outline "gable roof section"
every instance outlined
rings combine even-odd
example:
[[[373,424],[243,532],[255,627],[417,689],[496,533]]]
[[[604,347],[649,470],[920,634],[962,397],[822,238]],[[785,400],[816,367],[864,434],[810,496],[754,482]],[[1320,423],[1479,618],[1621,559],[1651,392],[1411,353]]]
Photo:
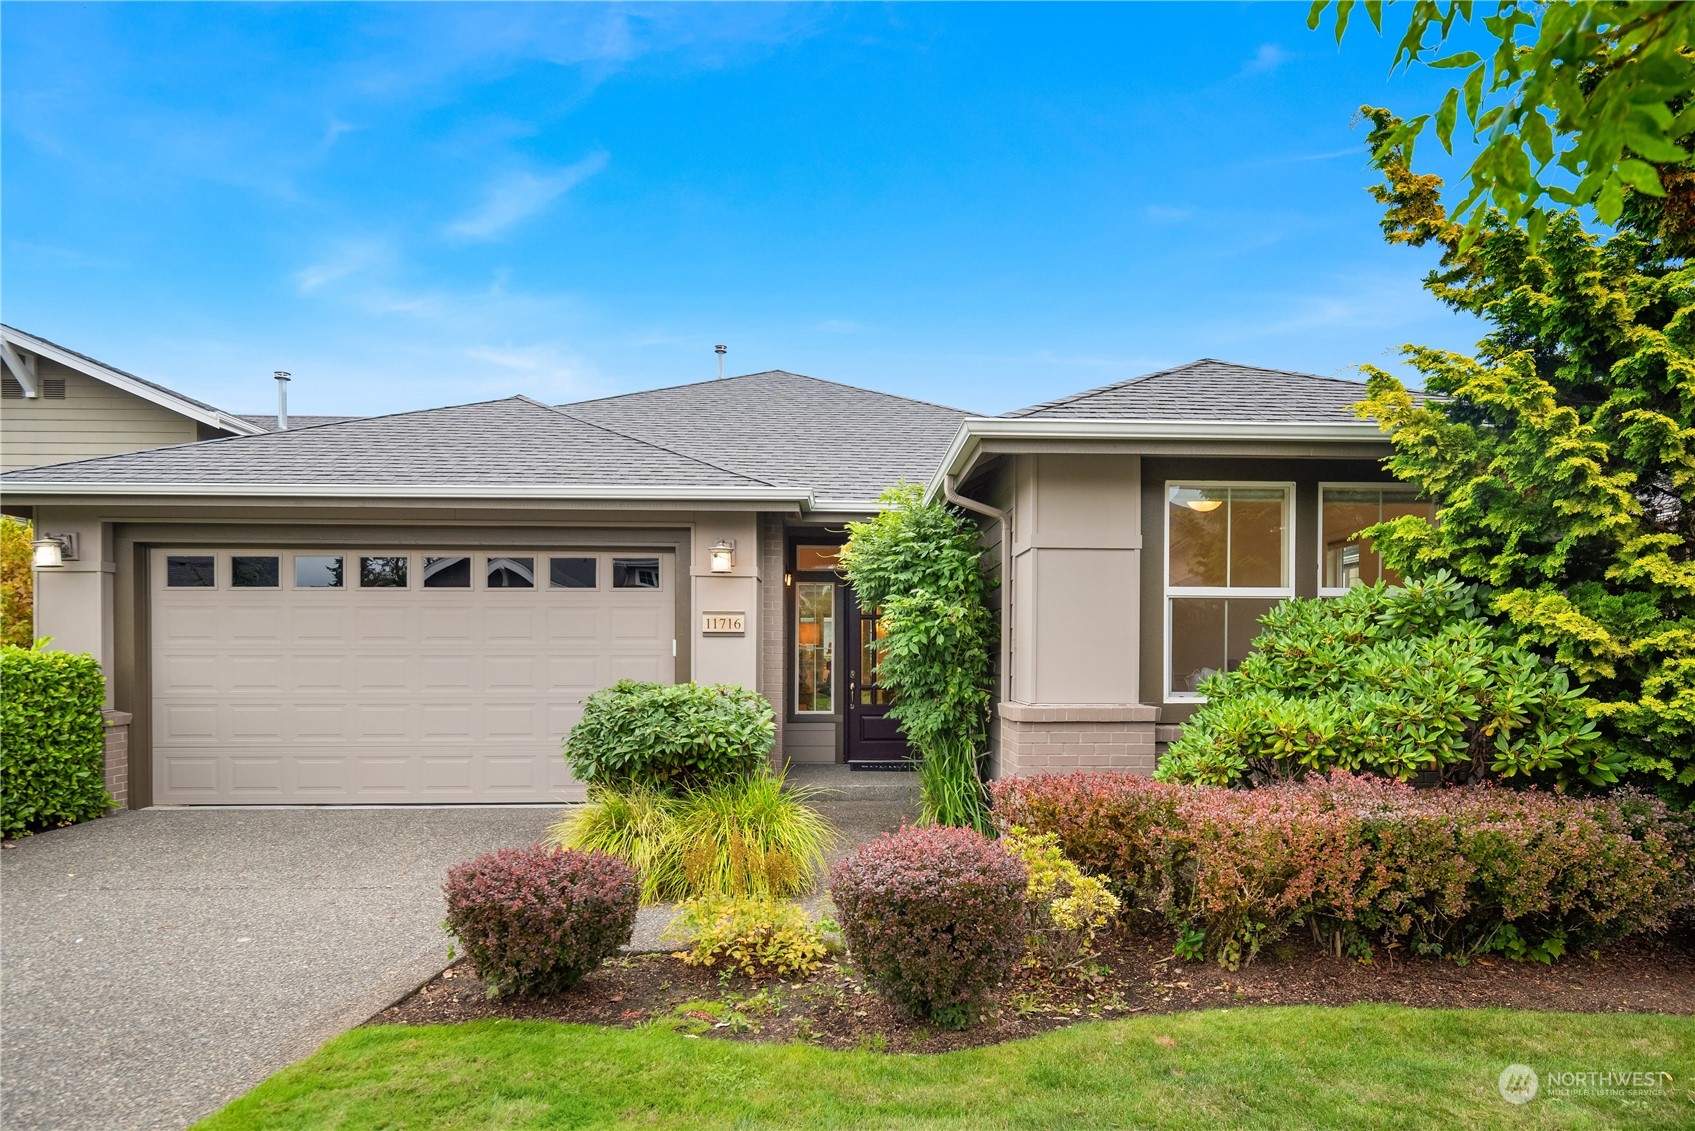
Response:
[[[804,500],[806,495],[654,444],[524,397],[374,417],[90,459],[6,473],[0,484],[26,494],[118,494],[325,497],[387,497],[714,498]]]
[[[1068,420],[1111,419],[1115,420],[1286,423],[1315,423],[1358,422],[1350,407],[1365,398],[1366,387],[1363,382],[1239,364],[1207,358],[1003,414],[1009,418]]]
[[[8,345],[57,362],[90,377],[212,427],[240,435],[256,434],[263,429],[236,415],[226,413],[215,407],[47,340],[6,325],[0,325],[0,335]]]
[[[562,405],[561,410],[773,484],[812,490],[820,509],[871,510],[882,491],[900,481],[926,483],[966,417],[965,411],[780,370],[775,370]]]

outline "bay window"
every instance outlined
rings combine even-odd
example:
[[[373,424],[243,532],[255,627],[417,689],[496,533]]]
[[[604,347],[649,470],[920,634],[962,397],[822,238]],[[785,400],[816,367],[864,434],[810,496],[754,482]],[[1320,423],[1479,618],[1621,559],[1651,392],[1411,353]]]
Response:
[[[1172,701],[1199,701],[1199,683],[1214,672],[1233,669],[1244,659],[1259,628],[1259,618],[1281,601],[1293,596],[1293,487],[1288,484],[1167,483],[1165,604],[1166,698]]]

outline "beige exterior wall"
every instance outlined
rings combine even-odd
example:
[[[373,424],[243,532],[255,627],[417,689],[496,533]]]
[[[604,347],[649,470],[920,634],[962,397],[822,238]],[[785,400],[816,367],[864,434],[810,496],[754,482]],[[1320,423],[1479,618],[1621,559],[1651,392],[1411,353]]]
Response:
[[[760,649],[762,614],[759,597],[761,574],[758,546],[758,515],[742,513],[696,515],[692,541],[693,616],[690,631],[694,638],[694,681],[700,683],[726,683],[757,689],[760,685]],[[702,628],[702,615],[707,612],[739,613],[746,619],[744,635],[708,635]],[[710,572],[710,547],[721,539],[729,539],[735,546],[733,568],[727,575]]]
[[[78,560],[66,560],[59,568],[34,570],[34,635],[50,637],[52,650],[93,654],[106,676],[106,707],[115,703],[114,656],[114,548],[111,524],[102,520],[98,512],[79,508],[41,507],[35,511],[37,538],[44,532],[60,535],[75,534],[78,542]]]
[[[65,381],[66,397],[10,399],[0,402],[0,471],[191,442],[200,438],[201,427],[196,421],[43,357],[37,357],[37,379],[61,379]]]

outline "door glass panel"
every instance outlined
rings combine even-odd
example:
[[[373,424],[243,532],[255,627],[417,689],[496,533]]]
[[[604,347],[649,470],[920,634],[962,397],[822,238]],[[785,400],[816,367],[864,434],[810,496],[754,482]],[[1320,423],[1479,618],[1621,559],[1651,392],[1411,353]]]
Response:
[[[859,648],[860,652],[858,701],[861,706],[886,705],[893,701],[891,693],[879,684],[876,673],[885,634],[881,621],[874,615],[861,616],[859,624],[860,634]]]
[[[613,558],[612,587],[620,589],[656,589],[660,588],[659,562],[658,558]]]
[[[360,587],[365,588],[407,588],[408,558],[404,556],[367,556],[360,558]]]
[[[796,618],[795,638],[796,656],[796,712],[831,712],[833,708],[833,664],[835,584],[825,582],[797,582],[795,586]]]
[[[1169,553],[1170,585],[1184,587],[1197,586],[1220,587],[1227,585],[1228,571],[1229,488],[1197,488],[1172,486],[1170,490],[1169,509],[1170,544]]]
[[[489,557],[486,564],[487,587],[492,588],[534,588],[534,557]]]
[[[1286,497],[1282,490],[1230,488],[1229,493],[1229,576],[1227,584],[1231,587],[1280,588],[1287,584],[1286,523],[1285,519]]]
[[[837,545],[796,545],[794,570],[798,572],[811,571],[834,571],[837,567],[841,547]]]
[[[423,588],[471,588],[471,558],[467,556],[435,556],[423,558]]]
[[[167,556],[166,585],[173,588],[194,587],[215,587],[215,557],[203,556]]]
[[[252,588],[276,588],[280,586],[280,559],[276,556],[238,556],[231,557],[231,587]]]
[[[297,588],[338,588],[343,586],[343,558],[339,556],[296,556],[294,560],[295,574],[295,584]]]
[[[596,588],[596,559],[592,557],[552,557],[550,561],[550,586],[554,588],[579,588],[592,589]]]

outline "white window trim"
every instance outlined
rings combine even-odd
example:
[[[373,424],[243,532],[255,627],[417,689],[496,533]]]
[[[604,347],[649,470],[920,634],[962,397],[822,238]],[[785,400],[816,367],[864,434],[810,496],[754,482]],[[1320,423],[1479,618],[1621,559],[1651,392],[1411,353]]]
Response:
[[[1416,485],[1396,481],[1391,483],[1366,482],[1324,481],[1318,484],[1315,530],[1316,572],[1317,593],[1320,598],[1331,598],[1347,594],[1352,587],[1325,586],[1324,499],[1326,490],[1397,490],[1418,492]],[[1431,502],[1433,515],[1435,510],[1433,500]]]
[[[1289,481],[1259,481],[1178,479],[1164,481],[1161,498],[1163,528],[1162,567],[1163,702],[1171,704],[1198,704],[1206,702],[1206,697],[1195,693],[1173,692],[1171,599],[1188,597],[1289,599],[1294,596],[1297,536],[1296,483]],[[1172,586],[1170,578],[1171,539],[1170,528],[1171,507],[1170,495],[1172,488],[1235,488],[1249,490],[1281,489],[1284,494],[1286,522],[1285,537],[1285,574],[1288,583],[1282,587],[1220,587]]]

